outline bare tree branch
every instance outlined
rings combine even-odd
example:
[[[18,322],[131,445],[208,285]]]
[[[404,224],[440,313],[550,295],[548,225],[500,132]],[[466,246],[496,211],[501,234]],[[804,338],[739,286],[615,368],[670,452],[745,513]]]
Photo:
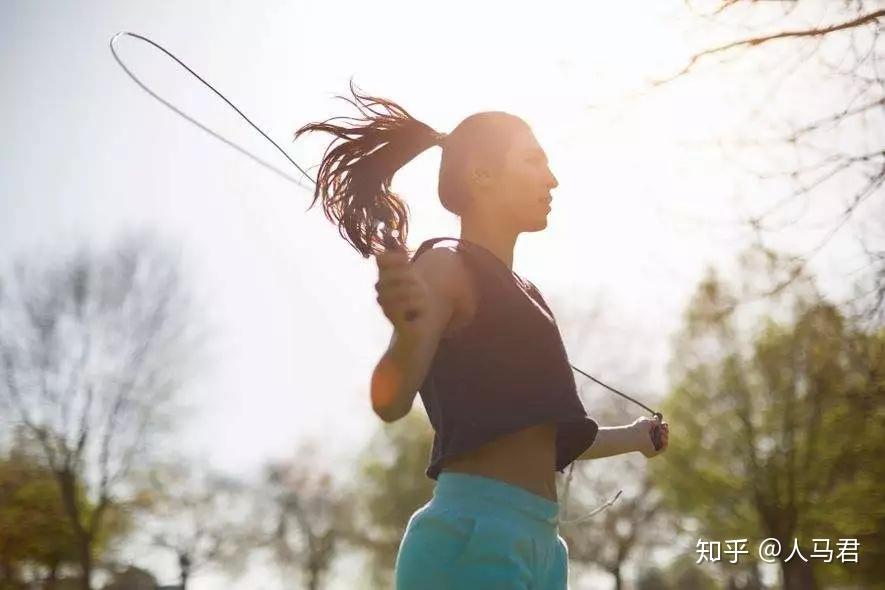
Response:
[[[28,429],[39,443],[47,463],[56,476],[67,513],[80,544],[84,590],[89,589],[93,549],[104,528],[107,514],[126,499],[120,484],[150,457],[148,443],[167,423],[163,412],[182,383],[183,372],[192,358],[197,345],[185,328],[193,321],[187,313],[187,300],[172,259],[145,235],[118,241],[114,250],[95,254],[84,249],[57,265],[39,266],[21,261],[15,265],[15,298],[6,279],[0,304],[0,370],[0,406],[15,410],[15,419]],[[86,510],[77,490],[84,490],[94,506]]]
[[[768,35],[738,40],[699,52],[691,56],[687,64],[681,70],[669,77],[652,81],[650,85],[655,86],[667,83],[690,72],[697,62],[703,57],[742,47],[756,47],[777,39],[812,37],[822,36],[837,31],[849,29],[863,25],[870,22],[874,22],[881,18],[885,17],[885,8],[858,17],[849,21],[827,27],[788,31],[784,31]]]

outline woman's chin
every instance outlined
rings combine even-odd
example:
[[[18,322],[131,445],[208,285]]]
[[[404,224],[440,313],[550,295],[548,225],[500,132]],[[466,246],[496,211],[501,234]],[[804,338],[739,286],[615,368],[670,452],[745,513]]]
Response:
[[[527,231],[541,231],[547,228],[548,224],[547,216],[545,216],[538,221],[537,220],[533,226]]]

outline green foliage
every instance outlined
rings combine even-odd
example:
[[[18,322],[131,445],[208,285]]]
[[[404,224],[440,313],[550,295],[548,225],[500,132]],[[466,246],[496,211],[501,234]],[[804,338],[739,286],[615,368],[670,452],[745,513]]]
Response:
[[[669,590],[670,587],[666,581],[664,574],[657,566],[652,566],[641,570],[640,569],[636,584],[636,590]]]
[[[75,562],[77,558],[77,546],[73,531],[63,510],[58,486],[52,473],[24,457],[16,455],[0,460],[0,560],[11,565],[15,571],[26,565],[36,565],[51,569],[65,563]],[[13,573],[9,571],[10,583],[19,581]],[[0,581],[4,574],[0,571]]]
[[[714,577],[709,574],[689,556],[679,556],[664,569],[654,566],[640,569],[636,585],[636,590],[719,590],[723,587]]]
[[[667,587],[680,590],[720,590],[721,584],[709,574],[703,566],[696,563],[694,556],[680,556],[673,561],[666,569],[665,574],[667,581]]]
[[[18,435],[9,454],[0,458],[0,563],[8,564],[8,572],[0,571],[0,581],[11,585],[20,582],[20,573],[23,567],[37,567],[50,577],[55,575],[60,567],[78,562],[80,544],[64,506],[57,475],[41,463],[31,441],[26,436]],[[132,521],[130,513],[121,506],[112,505],[105,511],[102,525],[92,546],[93,557],[101,556],[113,543],[131,530]],[[87,498],[82,485],[75,487],[78,511],[90,519],[95,507]]]
[[[361,503],[359,512],[367,519],[363,544],[371,553],[372,576],[375,587],[391,587],[390,575],[393,569],[398,548],[409,519],[413,512],[430,500],[435,482],[426,477],[425,472],[432,445],[433,433],[425,414],[413,410],[405,417],[391,424],[384,424],[365,450],[360,460],[360,476],[357,484],[358,494]]]
[[[713,273],[700,286],[686,317],[686,326],[678,340],[672,370],[675,384],[662,409],[671,425],[671,443],[666,462],[650,465],[670,507],[700,524],[699,534],[709,540],[748,538],[749,562],[760,540],[776,536],[789,552],[796,537],[803,555],[813,564],[818,583],[885,580],[885,460],[885,329],[871,334],[852,324],[835,307],[818,297],[798,296],[788,321],[765,317],[756,331],[748,330],[746,319],[730,312],[736,299]],[[832,550],[839,538],[857,538],[861,543],[859,563],[838,564],[810,558],[814,539],[829,539]]]

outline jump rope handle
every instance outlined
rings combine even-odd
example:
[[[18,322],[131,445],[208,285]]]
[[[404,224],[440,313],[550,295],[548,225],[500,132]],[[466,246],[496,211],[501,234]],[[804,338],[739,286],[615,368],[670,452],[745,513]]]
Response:
[[[388,231],[382,231],[382,241],[386,251],[404,251],[396,241],[395,237]],[[418,311],[414,309],[408,309],[405,314],[405,319],[408,323],[414,321],[418,316]],[[398,230],[391,230],[395,232]]]
[[[663,417],[660,412],[654,412],[654,416],[656,423],[652,430],[650,434],[655,450],[660,450],[663,445],[661,438],[662,438],[662,421]]]

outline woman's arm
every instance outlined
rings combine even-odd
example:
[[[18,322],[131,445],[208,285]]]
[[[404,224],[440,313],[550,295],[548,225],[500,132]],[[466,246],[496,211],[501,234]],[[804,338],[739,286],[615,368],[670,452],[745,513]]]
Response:
[[[579,460],[584,460],[595,459],[623,454],[639,450],[638,443],[635,430],[632,424],[623,426],[607,427],[600,427],[593,443],[585,452],[578,457]]]
[[[662,448],[655,451],[651,436],[651,429],[657,422],[643,417],[628,425],[613,427],[599,427],[594,443],[577,458],[581,460],[596,459],[638,451],[648,458],[655,456],[665,451],[668,445],[668,426],[666,422],[662,423],[662,431],[661,436]]]
[[[417,391],[424,380],[437,350],[438,343],[454,311],[454,278],[460,260],[456,258],[457,254],[447,249],[430,249],[410,265],[410,269],[426,286],[426,305],[422,305],[422,313],[410,323],[395,327],[388,347],[373,371],[371,382],[371,396],[373,409],[384,422],[393,422],[403,417],[410,411]]]
[[[437,341],[430,333],[402,332],[394,330],[388,348],[376,365],[371,378],[371,396],[373,409],[380,418],[386,422],[394,422],[407,414],[412,407],[415,395],[427,372],[436,348]]]

